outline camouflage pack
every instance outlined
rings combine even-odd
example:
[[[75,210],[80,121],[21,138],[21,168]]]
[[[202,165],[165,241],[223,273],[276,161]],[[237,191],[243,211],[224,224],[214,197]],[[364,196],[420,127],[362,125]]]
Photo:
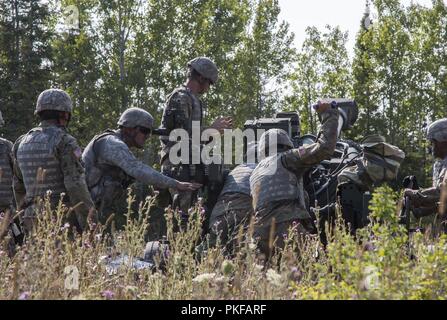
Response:
[[[405,153],[397,147],[386,142],[384,137],[377,135],[373,135],[365,138],[362,143],[363,149],[363,164],[368,175],[375,182],[390,181],[396,179],[401,164],[405,158]]]

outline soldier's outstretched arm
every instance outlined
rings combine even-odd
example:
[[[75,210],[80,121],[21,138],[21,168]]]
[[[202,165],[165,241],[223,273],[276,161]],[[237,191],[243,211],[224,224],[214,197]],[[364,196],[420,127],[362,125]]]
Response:
[[[319,163],[323,160],[330,158],[334,152],[337,140],[337,135],[339,110],[328,107],[320,109],[322,125],[317,137],[317,142],[313,144],[290,150],[283,155],[282,161],[287,168],[295,169],[312,166]]]
[[[71,203],[75,208],[76,217],[82,229],[86,230],[89,215],[93,222],[97,221],[96,211],[87,186],[85,176],[85,172],[80,160],[82,153],[81,147],[80,149],[75,138],[67,134],[62,139],[57,148],[58,154],[60,159],[61,167],[64,177],[64,184],[68,194]]]
[[[112,137],[102,142],[102,146],[101,157],[105,162],[120,168],[128,175],[143,183],[165,189],[168,188],[178,188],[178,181],[162,174],[142,162],[136,158],[125,143],[115,138]]]
[[[22,173],[18,165],[17,159],[16,154],[17,156],[17,150],[23,136],[22,135],[15,143],[12,149],[11,155],[13,163],[13,187],[14,195],[16,203],[16,207],[20,210],[24,204],[25,200],[26,192],[25,185],[24,185]]]

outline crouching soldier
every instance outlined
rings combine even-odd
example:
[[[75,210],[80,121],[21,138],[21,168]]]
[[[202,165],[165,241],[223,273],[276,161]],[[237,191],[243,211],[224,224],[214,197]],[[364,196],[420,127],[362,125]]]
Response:
[[[284,247],[284,237],[288,235],[289,228],[293,227],[293,232],[305,233],[309,230],[313,231],[309,223],[311,219],[305,204],[305,193],[303,187],[303,173],[310,167],[331,156],[336,147],[339,112],[337,108],[329,102],[320,102],[315,109],[319,113],[322,124],[316,143],[308,145],[295,149],[293,143],[288,135],[284,130],[276,129],[270,130],[264,133],[259,142],[259,151],[261,155],[270,153],[274,146],[278,152],[260,161],[250,177],[250,186],[255,214],[254,236],[258,241],[259,249],[268,259],[273,253],[274,246],[280,248]]]
[[[162,189],[170,188],[191,193],[202,186],[196,183],[181,182],[164,175],[137,159],[129,148],[142,149],[152,130],[154,120],[150,113],[140,108],[130,108],[123,112],[117,123],[119,129],[113,130],[108,130],[101,134],[94,137],[83,152],[82,158],[85,165],[88,186],[93,200],[100,215],[100,222],[105,223],[111,213],[120,214],[116,211],[117,203],[130,185],[137,180],[145,184],[155,186]]]

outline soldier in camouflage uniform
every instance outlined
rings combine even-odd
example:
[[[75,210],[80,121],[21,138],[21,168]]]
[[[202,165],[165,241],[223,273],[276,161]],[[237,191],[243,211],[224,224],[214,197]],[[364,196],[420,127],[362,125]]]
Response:
[[[293,227],[295,232],[304,233],[311,229],[309,225],[310,215],[306,209],[305,200],[305,193],[303,187],[303,174],[305,170],[331,156],[334,152],[337,139],[337,134],[339,111],[327,102],[320,102],[317,108],[322,124],[316,143],[294,149],[293,143],[285,131],[278,129],[269,130],[262,136],[259,142],[259,151],[261,155],[266,153],[267,148],[277,144],[277,154],[268,157],[260,161],[250,177],[250,185],[255,215],[254,236],[258,241],[260,251],[268,258],[273,254],[273,246],[280,248],[284,246],[284,238],[288,233],[289,228]],[[268,138],[276,136],[276,141],[268,143]]]
[[[241,164],[231,171],[225,181],[224,186],[220,194],[217,202],[211,213],[209,228],[208,246],[213,248],[219,239],[220,243],[226,246],[226,250],[229,254],[233,250],[239,229],[246,226],[253,215],[252,199],[250,193],[250,177],[257,164],[249,163],[251,164]]]
[[[203,105],[198,95],[206,93],[211,85],[215,84],[218,79],[218,70],[213,61],[205,57],[199,57],[192,60],[188,63],[188,69],[187,80],[185,84],[176,89],[168,96],[162,119],[162,127],[167,130],[167,135],[160,137],[162,150],[161,151],[161,157],[162,171],[167,175],[178,179],[182,181],[189,181],[204,182],[196,180],[196,173],[198,169],[196,165],[181,164],[177,165],[171,164],[169,157],[170,149],[177,143],[169,141],[169,133],[176,129],[182,129],[187,130],[191,139],[192,133],[193,121],[199,122],[200,132],[204,131],[203,124]],[[170,191],[172,200],[174,207],[179,207],[185,214],[194,203],[198,193],[188,192],[181,192],[171,189]],[[224,129],[231,128],[232,122],[231,118],[227,117],[223,117],[216,120],[211,127],[222,133]],[[200,152],[200,146],[190,144],[189,152],[191,157],[193,150]]]
[[[445,221],[444,212],[444,202],[440,207],[440,199],[443,189],[443,181],[445,181],[447,174],[447,118],[446,118],[433,122],[428,128],[427,133],[427,138],[432,144],[434,157],[438,160],[434,163],[433,172],[433,186],[430,188],[415,190],[405,189],[405,195],[410,197],[413,212],[416,217],[423,217],[438,212],[442,215],[441,220]],[[444,221],[442,226],[445,232],[447,229]]]
[[[76,218],[71,221],[79,232],[88,229],[88,224],[96,222],[96,212],[86,184],[84,170],[80,161],[82,151],[74,137],[67,133],[66,129],[71,118],[72,110],[72,100],[65,91],[58,89],[49,89],[42,92],[37,99],[35,114],[39,117],[41,121],[38,127],[32,129],[16,141],[13,147],[14,167],[14,192],[19,209],[25,209],[23,220],[25,231],[31,231],[36,220],[36,216],[39,212],[40,208],[38,199],[43,198],[49,193],[49,198],[52,208],[56,206],[62,198],[63,203],[74,207]]]
[[[0,226],[4,225],[2,220],[7,219],[11,220],[15,213],[14,202],[14,198],[12,184],[13,171],[12,148],[13,144],[8,140],[0,138]],[[10,224],[10,228],[4,230],[0,230],[4,234],[0,234],[0,242],[8,233],[10,237],[10,241],[8,241],[8,253],[12,256],[14,249],[14,237],[18,237],[21,233],[19,227],[11,221]],[[4,123],[1,111],[0,112],[0,127],[4,125]]]
[[[10,211],[12,210],[14,202],[14,198],[12,186],[12,165],[13,167],[12,152],[11,154],[13,144],[8,140],[0,138],[0,212],[4,213],[9,210]],[[4,123],[0,110],[0,128]]]
[[[159,188],[170,188],[182,191],[193,191],[200,187],[200,184],[181,182],[164,175],[137,159],[129,148],[133,147],[141,149],[150,135],[153,128],[154,118],[146,111],[139,108],[128,108],[121,116],[117,123],[119,127],[117,130],[108,130],[94,137],[83,152],[82,158],[85,165],[88,186],[93,200],[100,213],[101,221],[104,223],[111,213],[118,213],[116,200],[122,197],[129,185],[137,180],[145,184],[153,185]]]

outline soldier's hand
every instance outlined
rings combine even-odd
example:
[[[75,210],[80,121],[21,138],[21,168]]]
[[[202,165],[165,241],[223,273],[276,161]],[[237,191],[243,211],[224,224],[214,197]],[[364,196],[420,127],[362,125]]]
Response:
[[[177,189],[180,191],[194,191],[202,187],[202,184],[196,183],[181,182],[179,181],[176,188]]]
[[[321,114],[322,113],[330,109],[331,109],[332,105],[331,107],[332,100],[324,99],[322,100],[320,100],[313,106],[316,112]]]
[[[225,129],[232,129],[233,124],[232,120],[233,121],[231,117],[222,117],[217,119],[216,119],[212,125],[211,128],[218,130],[221,134],[223,133]]]

